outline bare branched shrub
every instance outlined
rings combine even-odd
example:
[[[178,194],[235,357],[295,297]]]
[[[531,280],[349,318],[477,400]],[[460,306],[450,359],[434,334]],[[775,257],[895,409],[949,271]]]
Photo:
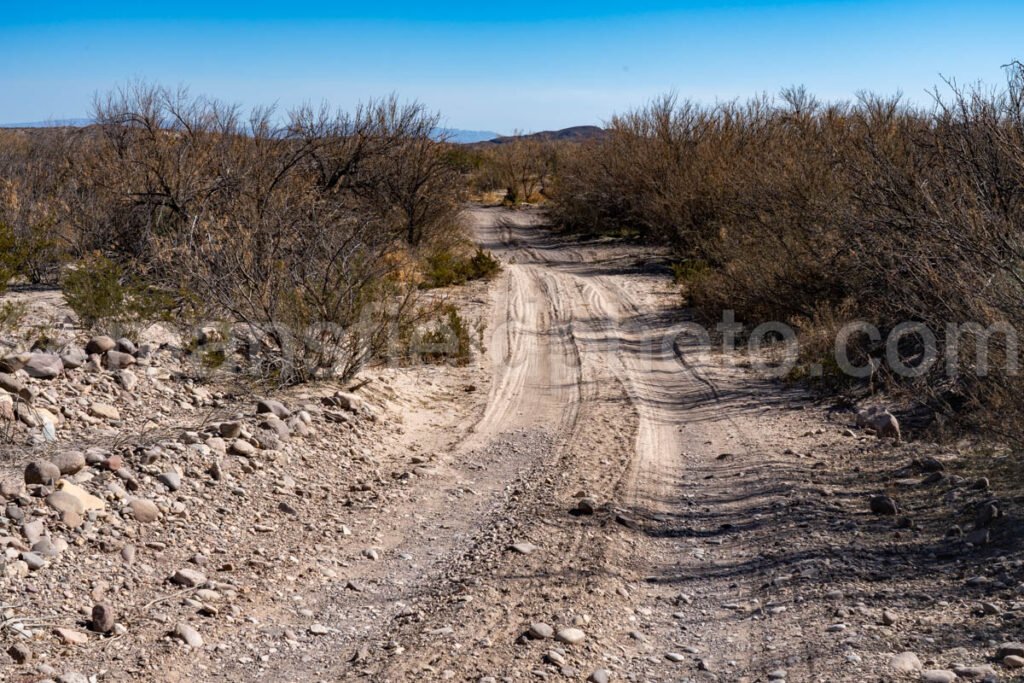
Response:
[[[66,256],[75,260],[64,280],[87,323],[139,298],[124,288],[162,295],[175,314],[188,308],[191,317],[223,320],[243,326],[259,347],[268,377],[285,382],[301,381],[323,374],[351,375],[374,356],[385,352],[394,326],[413,313],[418,269],[424,252],[463,240],[459,218],[462,183],[446,142],[433,138],[440,119],[417,103],[403,104],[395,96],[373,101],[350,112],[307,106],[283,115],[269,108],[244,113],[237,107],[174,89],[134,83],[95,100],[94,125],[59,136],[61,153],[47,161],[64,174],[57,192],[35,181],[35,196],[22,189],[24,154],[0,166],[0,189],[7,192],[3,215],[53,216],[47,236],[60,237]]]
[[[883,338],[905,321],[922,323],[935,333],[937,346],[960,355],[953,371],[943,359],[908,376],[886,368],[884,345],[863,338],[853,345],[857,360],[880,368],[876,380],[906,389],[938,410],[1024,436],[1024,408],[1017,399],[1023,386],[1012,365],[1016,350],[1005,329],[1019,331],[1024,323],[1024,236],[1024,66],[1013,64],[1006,89],[998,92],[949,84],[930,109],[912,108],[900,100],[866,95],[853,103],[821,104],[800,87],[784,91],[781,96],[706,107],[668,97],[612,120],[607,139],[580,147],[562,160],[551,207],[554,217],[569,230],[593,233],[630,234],[672,247],[692,305],[711,320],[727,309],[752,324],[776,319],[796,326],[821,354],[813,359],[829,366],[827,337],[846,320],[863,320],[878,326]],[[899,363],[913,367],[925,361],[930,340],[910,334],[896,348]]]

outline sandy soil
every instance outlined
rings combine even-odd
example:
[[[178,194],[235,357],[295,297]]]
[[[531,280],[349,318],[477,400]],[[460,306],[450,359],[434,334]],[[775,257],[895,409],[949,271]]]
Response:
[[[373,496],[324,495],[333,507],[311,507],[276,539],[295,565],[252,588],[237,618],[205,624],[207,647],[194,652],[166,645],[128,675],[116,661],[103,661],[111,679],[235,681],[435,680],[826,681],[922,680],[920,670],[980,667],[978,679],[1013,680],[1012,672],[993,660],[995,643],[1020,638],[1023,610],[1016,524],[1001,520],[983,545],[945,536],[954,523],[970,530],[976,506],[1001,494],[1004,517],[1014,519],[1014,495],[975,484],[975,475],[1004,456],[998,452],[982,466],[969,457],[975,446],[897,445],[848,428],[852,416],[816,405],[802,391],[757,378],[741,355],[716,352],[691,333],[676,289],[653,253],[613,243],[566,241],[544,229],[540,212],[480,207],[469,212],[479,242],[505,263],[500,278],[462,294],[466,311],[487,317],[486,350],[472,367],[380,370],[365,391],[388,417],[370,434],[378,476]],[[526,636],[531,623],[581,631],[581,643]],[[884,491],[899,499],[903,516],[871,515],[867,498]],[[942,481],[928,483],[912,461],[933,454],[948,467]],[[892,656],[909,650],[919,661],[905,674],[893,668]],[[334,473],[323,473],[324,489],[341,485]],[[584,496],[594,502],[593,515],[576,509]]]

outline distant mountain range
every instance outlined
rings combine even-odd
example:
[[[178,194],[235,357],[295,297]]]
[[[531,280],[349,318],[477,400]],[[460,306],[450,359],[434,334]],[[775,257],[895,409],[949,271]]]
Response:
[[[82,127],[90,125],[93,121],[86,118],[76,118],[72,119],[64,119],[44,121],[16,123],[0,123],[0,128],[40,128],[63,127]]]
[[[506,144],[520,139],[547,141],[566,141],[579,142],[602,139],[608,133],[605,129],[595,126],[577,126],[553,131],[544,131],[516,136],[501,136],[488,140],[483,144]]]
[[[535,139],[545,141],[574,141],[578,142],[603,138],[606,134],[605,130],[596,126],[578,126],[557,130],[539,132],[515,136],[504,136],[492,131],[469,130],[450,128],[442,128],[435,131],[435,137],[443,137],[450,142],[461,144],[488,145],[501,145],[521,139]],[[17,123],[0,124],[0,128],[42,128],[65,127],[82,127],[90,125],[94,122],[87,118],[74,118],[57,120]]]
[[[480,131],[474,130],[452,129],[447,128],[437,131],[444,135],[449,142],[465,144],[477,143],[499,138],[501,134],[491,131]]]

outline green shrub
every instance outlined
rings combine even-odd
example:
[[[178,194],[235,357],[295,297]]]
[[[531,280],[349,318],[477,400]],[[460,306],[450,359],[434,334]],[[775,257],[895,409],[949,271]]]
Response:
[[[29,255],[26,246],[18,238],[13,229],[4,223],[0,223],[0,293],[6,290],[7,286],[11,279],[23,273],[26,262]]]
[[[472,257],[466,258],[457,256],[450,251],[442,251],[428,257],[424,277],[421,288],[428,289],[464,284],[468,281],[493,278],[501,269],[500,261],[490,253],[478,248],[476,252]]]
[[[110,259],[98,254],[84,259],[75,264],[63,278],[62,287],[66,301],[85,326],[119,326],[165,318],[173,303],[171,297],[144,283],[128,279],[119,265]]]
[[[424,361],[436,363],[451,362],[457,365],[466,365],[471,361],[473,344],[473,331],[470,325],[461,315],[455,305],[447,304],[440,308],[440,318],[433,327],[418,335],[413,350],[415,355]],[[482,328],[478,325],[478,331],[482,337]]]

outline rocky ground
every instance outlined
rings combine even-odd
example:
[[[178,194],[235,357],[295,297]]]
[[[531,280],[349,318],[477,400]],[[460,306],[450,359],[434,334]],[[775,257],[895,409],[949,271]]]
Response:
[[[534,212],[479,208],[470,212],[480,242],[506,263],[499,279],[454,292],[469,317],[487,318],[486,348],[469,367],[375,368],[350,386],[312,385],[270,395],[216,378],[181,349],[188,344],[157,327],[128,339],[90,338],[70,323],[53,293],[23,293],[50,342],[31,354],[32,333],[9,339],[0,374],[0,425],[3,435],[0,603],[1,680],[126,681],[542,680],[593,681],[882,681],[1024,680],[1024,594],[1019,457],[1008,448],[972,440],[943,445],[884,437],[886,425],[814,402],[806,393],[758,378],[744,355],[715,352],[690,335],[671,280],[658,267],[658,255],[608,242],[570,242],[549,235]]]

